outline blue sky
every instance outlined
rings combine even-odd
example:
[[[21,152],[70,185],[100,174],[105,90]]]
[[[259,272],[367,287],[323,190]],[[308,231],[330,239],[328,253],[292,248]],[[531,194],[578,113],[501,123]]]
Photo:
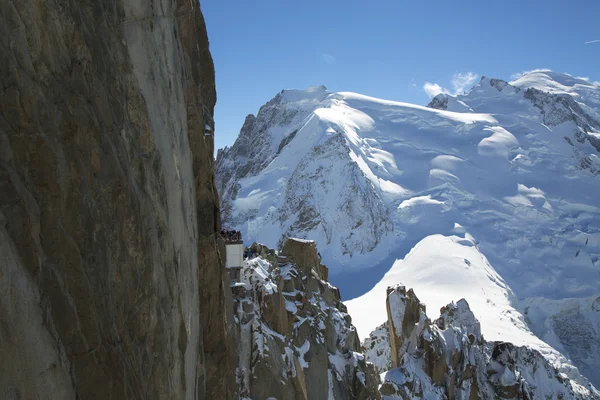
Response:
[[[352,0],[291,1],[287,0],[202,0],[201,5],[207,24],[211,52],[215,63],[218,101],[215,112],[216,132],[215,149],[233,144],[247,113],[256,114],[260,106],[276,95],[281,89],[300,88],[323,84],[331,91],[352,91],[380,98],[426,104],[430,94],[443,89],[452,92],[466,88],[482,75],[509,80],[514,73],[539,68],[546,68],[600,81],[600,1],[455,1],[408,2],[397,0],[356,1]]]

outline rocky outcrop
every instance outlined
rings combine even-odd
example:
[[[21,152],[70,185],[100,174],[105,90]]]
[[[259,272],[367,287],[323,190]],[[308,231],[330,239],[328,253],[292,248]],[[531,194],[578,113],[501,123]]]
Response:
[[[598,153],[600,153],[600,140],[594,132],[600,131],[600,122],[594,118],[592,110],[586,113],[586,105],[578,102],[574,96],[564,93],[559,94],[555,93],[547,93],[534,88],[527,88],[524,93],[524,98],[531,102],[540,112],[541,118],[544,124],[553,127],[568,122],[572,122],[575,126],[570,137],[565,135],[565,140],[572,146],[575,157],[579,162],[581,169],[588,169],[592,173],[596,175],[600,173],[600,161],[597,154],[586,154],[585,148],[578,148],[579,146],[574,145],[574,141],[578,142],[581,146],[587,143]]]
[[[279,400],[292,399],[380,399],[377,389],[380,380],[372,364],[366,362],[357,335],[339,295],[339,291],[315,273],[316,249],[313,242],[290,240],[286,244],[286,252],[276,256],[274,262],[260,256],[248,261],[242,272],[242,283],[248,287],[245,293],[234,298],[235,315],[240,337],[238,349],[239,365],[237,370],[240,395],[245,398],[258,399],[275,398]],[[256,244],[252,247],[268,255],[274,252]]]
[[[432,321],[425,315],[425,309],[412,290],[407,291],[404,286],[388,288],[387,305],[388,309],[387,338],[377,329],[370,339],[371,349],[381,348],[387,341],[391,358],[388,363],[392,368],[387,371],[380,390],[384,398],[419,399],[527,399],[550,398],[573,399],[600,399],[600,394],[592,387],[583,387],[570,380],[551,366],[538,351],[504,342],[486,342],[481,333],[480,325],[464,299],[441,308],[439,319]],[[384,351],[375,353],[367,351],[367,359],[375,355],[375,365],[386,365]]]
[[[389,342],[391,349],[391,353],[392,367],[396,368],[400,366],[402,362],[402,356],[405,352],[412,334],[416,326],[426,318],[425,306],[421,304],[411,288],[407,293],[404,287],[399,286],[395,288],[388,288],[386,305],[388,317],[388,322]]]
[[[0,398],[215,398],[234,398],[233,367],[235,354],[228,333],[230,311],[216,236],[219,223],[218,199],[213,176],[213,138],[204,134],[204,127],[211,124],[216,99],[213,68],[203,18],[197,2],[167,0],[99,2],[35,2],[27,0],[0,4],[1,78],[0,99],[0,288],[4,294],[0,299]]]
[[[283,245],[282,252],[289,260],[289,261],[294,263],[300,268],[302,268],[305,275],[310,275],[313,273],[321,280],[327,281],[328,277],[328,271],[327,267],[321,264],[321,258],[318,252],[314,241],[293,238],[288,238]]]
[[[389,333],[388,323],[386,321],[372,332],[370,334],[363,342],[363,346],[366,359],[374,365],[379,372],[383,372],[392,368],[392,360],[390,352]]]
[[[448,95],[444,94],[445,93],[441,93],[437,95],[428,103],[427,107],[442,110],[446,110],[448,107],[448,99],[449,101]]]
[[[499,92],[503,91],[507,86],[511,87],[509,83],[501,79],[497,79],[491,78],[489,81],[491,87],[496,88]],[[515,89],[518,93],[520,90],[519,88],[515,88]],[[482,76],[482,81],[487,78],[483,77]]]
[[[556,126],[565,122],[571,121],[579,127],[589,130],[596,128],[600,128],[600,123],[584,111],[579,103],[569,94],[563,94],[549,93],[533,88],[527,88],[524,93],[524,98],[530,101],[535,107],[539,109],[544,123],[549,126]]]

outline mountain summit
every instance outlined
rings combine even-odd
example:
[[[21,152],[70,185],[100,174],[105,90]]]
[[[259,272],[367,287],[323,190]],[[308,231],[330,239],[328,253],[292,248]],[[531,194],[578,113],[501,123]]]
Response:
[[[559,367],[573,364],[599,386],[599,362],[589,355],[600,353],[600,272],[600,211],[597,200],[600,189],[600,86],[585,79],[538,69],[509,82],[485,77],[463,96],[438,95],[427,107],[344,92],[329,93],[325,87],[283,91],[261,108],[257,116],[248,117],[234,145],[218,152],[216,171],[225,225],[242,231],[245,238],[275,247],[287,236],[315,239],[331,272],[331,280],[347,295],[360,297],[346,303],[360,335],[364,338],[385,320],[385,287],[400,283],[416,289],[434,319],[438,308],[464,297],[481,323],[482,332],[488,339],[512,341],[538,348]]]

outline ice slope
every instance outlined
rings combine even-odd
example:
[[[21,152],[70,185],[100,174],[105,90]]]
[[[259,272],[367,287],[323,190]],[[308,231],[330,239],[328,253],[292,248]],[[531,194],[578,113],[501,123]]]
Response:
[[[481,315],[493,303],[492,318],[480,315],[485,336],[543,347],[524,325],[519,305],[534,297],[558,302],[568,298],[588,298],[600,294],[600,210],[597,199],[600,192],[600,134],[599,111],[600,87],[596,83],[543,70],[530,72],[511,83],[485,78],[464,96],[439,96],[427,107],[378,99],[349,92],[331,93],[322,87],[301,91],[283,91],[248,120],[235,145],[220,152],[217,161],[217,178],[226,224],[243,232],[246,241],[261,241],[275,247],[282,237],[291,236],[316,239],[324,261],[330,268],[331,278],[345,296],[356,297],[368,292],[392,266],[396,266],[419,241],[468,233],[472,247],[457,243],[456,253],[465,252],[487,260],[479,266],[486,274],[462,274],[464,281],[446,280],[453,283],[437,293],[419,288],[421,300],[432,309],[464,297],[463,290],[488,291],[492,296],[467,301]],[[382,313],[378,297],[367,295],[348,303],[372,314]],[[440,261],[430,274],[444,276],[443,266],[458,267],[452,254],[439,254]],[[362,337],[385,320],[369,317],[372,326],[358,322]],[[393,283],[420,284],[417,273]],[[584,361],[572,352],[575,364],[584,365]],[[353,313],[354,320],[361,320],[359,311]],[[591,378],[600,384],[600,374]],[[599,321],[598,312],[589,318]]]
[[[595,377],[600,369],[600,320],[598,316],[600,312],[600,295],[586,298],[574,298],[555,300],[540,298],[525,299],[519,303],[519,309],[523,314],[528,325],[535,334],[570,359],[575,360],[580,371],[584,376]]]
[[[484,246],[489,246],[510,272],[529,275],[511,283],[512,287],[522,283],[536,288],[536,296],[554,293],[564,278],[569,283],[569,295],[591,294],[592,285],[581,286],[572,275],[597,276],[597,254],[577,260],[567,256],[576,273],[564,272],[564,255],[576,253],[582,243],[571,234],[583,229],[584,235],[592,233],[587,228],[600,211],[593,200],[598,191],[598,180],[590,174],[598,162],[597,151],[585,138],[582,143],[575,134],[578,128],[570,119],[552,128],[544,124],[540,109],[524,96],[524,90],[503,83],[503,90],[498,90],[498,81],[485,79],[460,101],[476,112],[454,112],[377,99],[352,93],[329,93],[322,87],[301,91],[284,91],[267,105],[276,110],[256,131],[255,140],[222,152],[218,160],[217,173],[225,210],[225,222],[243,232],[248,239],[275,245],[283,237],[290,235],[314,238],[325,250],[322,256],[335,273],[341,267],[373,266],[391,255],[400,258],[421,238],[433,233],[449,233],[455,222],[467,226]],[[240,169],[240,149],[256,152],[250,168],[262,167],[246,175],[223,179],[230,172]],[[399,208],[402,201],[428,195],[439,203]],[[553,271],[550,285],[539,281],[539,264]],[[258,142],[265,137],[270,139],[265,146]],[[533,265],[533,273],[520,265]],[[593,137],[595,127],[591,127],[588,138]]]
[[[493,268],[485,257],[477,248],[472,238],[465,234],[458,236],[431,235],[422,240],[402,259],[395,262],[391,268],[377,285],[361,297],[345,302],[361,337],[367,337],[372,330],[387,319],[385,304],[387,287],[401,284],[415,291],[426,305],[428,315],[434,319],[439,317],[439,310],[447,304],[447,299],[466,299],[475,315],[480,321],[483,333],[487,340],[509,339],[517,345],[527,344],[536,339],[522,336],[523,317],[510,305],[514,295],[502,278]]]
[[[507,341],[519,346],[526,346],[537,350],[556,367],[576,381],[582,381],[579,373],[564,356],[531,332],[522,314],[514,308],[515,295],[477,247],[473,238],[469,233],[458,229],[462,234],[450,236],[432,235],[421,240],[403,259],[396,261],[380,282],[368,292],[361,297],[345,302],[360,337],[365,338],[388,318],[386,307],[386,288],[401,284],[408,288],[412,288],[427,308],[427,314],[432,318],[440,317],[440,309],[447,304],[448,299],[465,299],[471,306],[471,310],[481,325],[481,332],[487,341]]]
[[[534,88],[545,92],[559,94],[568,94],[574,96],[584,96],[589,95],[598,100],[598,97],[592,95],[597,92],[598,86],[598,82],[591,82],[586,78],[574,77],[567,74],[557,73],[547,69],[538,69],[526,73],[509,83],[513,86],[521,88]]]

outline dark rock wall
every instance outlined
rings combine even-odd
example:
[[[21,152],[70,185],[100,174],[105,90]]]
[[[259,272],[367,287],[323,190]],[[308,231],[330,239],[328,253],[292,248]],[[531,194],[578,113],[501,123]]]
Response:
[[[213,173],[213,140],[204,136],[204,125],[210,123],[215,102],[214,71],[199,3],[180,0],[46,1],[21,0],[0,2],[0,343],[0,398],[83,398],[87,399],[178,398],[234,398],[231,369],[236,360],[227,333],[231,313],[216,236],[219,213]]]

